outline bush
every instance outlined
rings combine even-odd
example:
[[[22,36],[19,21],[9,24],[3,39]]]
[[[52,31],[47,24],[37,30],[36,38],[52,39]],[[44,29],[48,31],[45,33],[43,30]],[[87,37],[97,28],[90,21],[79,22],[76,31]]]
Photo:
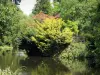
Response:
[[[72,41],[73,34],[74,32],[73,33],[69,27],[68,28],[65,22],[63,21],[61,20],[63,19],[55,19],[51,18],[53,19],[49,19],[43,20],[45,21],[41,23],[39,22],[36,23],[35,32],[34,36],[31,37],[32,41],[34,41],[39,49],[40,49],[42,53],[50,54],[54,54],[52,53],[54,52],[61,48],[61,46],[70,44]]]
[[[86,48],[85,44],[84,44],[80,42],[81,43],[71,43],[68,48],[67,48],[60,54],[59,58],[62,59],[70,59],[82,57],[86,56],[86,52],[87,54],[86,49]]]

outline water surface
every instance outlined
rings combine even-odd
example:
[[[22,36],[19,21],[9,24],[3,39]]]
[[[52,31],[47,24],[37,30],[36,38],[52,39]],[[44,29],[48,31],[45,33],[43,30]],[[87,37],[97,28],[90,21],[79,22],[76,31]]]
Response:
[[[76,60],[68,60],[60,61],[56,59],[55,60],[51,58],[45,57],[29,57],[25,59],[23,57],[14,55],[6,54],[8,55],[0,56],[0,67],[1,69],[5,69],[5,68],[10,66],[13,71],[15,71],[15,70],[20,68],[21,69],[22,69],[20,73],[18,74],[21,75],[100,75],[100,71],[99,64],[95,63],[100,61],[92,59],[82,61]]]

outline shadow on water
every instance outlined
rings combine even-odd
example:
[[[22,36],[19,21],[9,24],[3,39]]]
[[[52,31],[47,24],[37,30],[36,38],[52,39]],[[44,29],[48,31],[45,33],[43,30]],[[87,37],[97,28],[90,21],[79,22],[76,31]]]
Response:
[[[43,57],[45,58],[37,57],[31,57],[27,59],[26,60],[21,62],[20,64],[23,66],[26,66],[26,70],[24,71],[28,72],[29,75],[100,75],[100,68],[97,66],[100,66],[99,63],[98,65],[96,61],[94,66],[93,64],[94,64],[93,60],[89,61],[91,60],[86,60],[82,61],[78,60],[66,60],[62,61],[51,59],[53,58]]]
[[[69,72],[69,71],[67,67],[66,68],[63,64],[62,65],[60,61],[56,61],[51,58],[45,57],[44,58],[38,57],[29,57],[31,58],[24,60],[26,61],[21,62],[22,65],[27,67],[26,70],[26,71],[30,73],[30,75],[65,75],[63,74]]]

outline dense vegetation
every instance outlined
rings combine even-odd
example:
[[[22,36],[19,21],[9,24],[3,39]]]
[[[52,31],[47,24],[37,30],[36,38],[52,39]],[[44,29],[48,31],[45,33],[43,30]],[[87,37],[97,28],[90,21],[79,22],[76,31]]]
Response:
[[[12,74],[16,75],[18,74],[16,69],[18,69],[18,73],[19,71],[19,66],[15,65],[18,63],[10,60],[16,60],[20,58],[15,57],[21,55],[15,54],[17,56],[13,56],[13,52],[24,49],[26,50],[27,54],[31,53],[34,57],[36,52],[37,54],[38,55],[43,56],[47,56],[55,58],[57,57],[60,61],[61,62],[71,70],[75,71],[79,71],[81,65],[82,69],[81,67],[82,74],[86,69],[84,68],[86,68],[84,64],[80,62],[76,62],[78,61],[77,59],[91,58],[93,60],[93,64],[94,66],[94,62],[99,63],[100,59],[96,59],[96,58],[100,58],[100,21],[99,23],[100,17],[100,1],[98,0],[54,0],[53,4],[50,4],[49,0],[37,0],[37,3],[32,11],[32,15],[29,16],[23,15],[22,11],[15,4],[10,1],[12,0],[0,0],[0,59],[1,59],[0,63],[5,66],[5,63],[1,61],[6,61],[7,59],[7,64],[8,68],[4,68],[3,66],[0,66],[0,75],[6,75],[12,75]],[[42,62],[40,66],[37,68],[40,73],[42,72],[47,74],[50,72],[47,65]],[[16,68],[12,72],[12,68],[14,67],[16,66]],[[37,72],[32,72],[32,74],[37,74]],[[22,54],[23,58],[27,57]],[[72,59],[74,59],[77,61],[72,61]],[[99,64],[95,66],[98,67]],[[43,66],[45,66],[44,69],[43,68],[42,70]],[[55,72],[58,71],[59,70],[55,70]],[[9,68],[9,64],[11,64],[10,66]],[[9,59],[7,58],[10,57]]]
[[[52,7],[52,4],[50,4],[49,0],[37,0],[37,3],[32,13],[35,15],[39,14],[39,12],[42,12],[48,15],[55,16],[51,18],[47,18],[39,20],[32,18],[32,16],[27,17],[21,12],[19,8],[18,8],[12,3],[8,0],[9,1],[1,1],[0,4],[0,46],[0,50],[1,52],[5,50],[4,49],[8,50],[4,47],[10,48],[8,49],[11,50],[14,48],[18,49],[21,44],[23,39],[28,41],[29,44],[34,43],[40,52],[46,55],[52,56],[56,54],[56,53],[61,54],[60,56],[68,58],[71,57],[78,57],[82,56],[89,57],[93,56],[94,58],[95,56],[99,57],[100,51],[99,52],[100,46],[100,36],[99,38],[100,30],[99,24],[100,14],[100,2],[97,0],[55,0]]]
[[[100,46],[99,41],[99,36],[98,38],[99,34],[100,30],[99,29],[99,14],[100,4],[99,0],[69,0],[71,1],[67,0],[61,0],[61,2],[57,5],[54,7],[59,7],[60,11],[59,9],[59,12],[63,20],[65,20],[65,22],[68,20],[74,21],[78,21],[78,26],[79,32],[77,37],[76,35],[76,39],[78,37],[78,42],[79,41],[84,42],[85,46],[86,44],[87,51],[88,52],[86,52],[88,56],[98,56],[99,54],[99,44]],[[77,40],[74,40],[76,41],[77,41]],[[57,11],[58,13],[58,10]],[[97,40],[98,39],[98,42]]]
[[[75,32],[71,31],[72,30],[68,27],[72,25],[69,23],[67,25],[66,23],[61,20],[63,19],[55,19],[51,18],[53,19],[47,19],[43,21],[43,23],[38,22],[35,29],[35,34],[32,38],[32,42],[33,40],[37,45],[38,47],[42,52],[47,54],[48,56],[48,53],[52,55],[54,51],[59,52],[55,50],[61,49],[59,48],[64,45],[68,46],[68,43],[69,45],[72,41],[72,38],[74,33]],[[76,23],[72,22],[71,23],[72,23],[77,26]]]
[[[65,50],[64,55],[61,55],[65,57],[68,56],[73,57],[73,56],[75,57],[80,56],[81,53],[84,52],[86,53],[82,54],[83,55],[89,57],[93,56],[91,57],[98,56],[99,54],[99,48],[100,50],[99,45],[100,45],[99,40],[99,31],[100,33],[99,26],[99,15],[100,9],[99,11],[100,5],[100,4],[99,0],[72,0],[55,0],[53,6],[53,8],[51,5],[51,9],[48,9],[53,11],[47,14],[56,15],[58,14],[67,25],[68,26],[70,27],[72,32],[76,30],[76,33],[74,33],[72,42],[70,42],[70,46]],[[77,23],[78,26],[76,26],[70,21],[77,22]],[[41,9],[39,10],[44,12],[44,10]],[[68,23],[69,21],[71,26],[68,25]],[[82,44],[83,47],[79,47],[81,46],[79,45]],[[73,48],[76,51],[74,52],[73,53]],[[37,7],[39,7],[38,4]],[[82,52],[81,50],[80,52],[81,49],[82,48]],[[61,35],[56,35],[59,36]],[[68,50],[70,49],[71,51]],[[45,6],[47,6],[46,4]],[[74,53],[76,54],[73,54]]]
[[[1,12],[0,17],[0,46],[6,45],[11,46],[13,46],[14,47],[15,45],[16,47],[19,41],[18,39],[22,36],[19,35],[22,35],[22,28],[21,30],[22,26],[20,24],[21,17],[22,19],[21,13],[17,7],[16,9],[16,6],[10,2],[8,1],[9,2],[4,3],[6,2],[1,2],[0,5],[0,14]]]

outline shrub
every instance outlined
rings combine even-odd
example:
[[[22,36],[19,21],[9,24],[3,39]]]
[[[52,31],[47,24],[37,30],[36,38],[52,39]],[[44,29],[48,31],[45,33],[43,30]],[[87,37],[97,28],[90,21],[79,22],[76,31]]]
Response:
[[[61,58],[59,59],[70,59],[82,57],[86,56],[86,52],[87,54],[86,49],[86,45],[80,42],[81,43],[71,43],[68,48],[67,48],[61,53],[59,57]]]
[[[49,54],[53,54],[53,52],[57,51],[61,46],[70,44],[72,41],[73,34],[74,32],[73,33],[69,27],[68,28],[65,22],[63,21],[61,20],[63,19],[55,19],[51,18],[53,19],[49,19],[43,20],[45,21],[41,23],[39,22],[36,23],[35,32],[34,36],[31,37],[32,41],[34,41],[39,49],[44,53]]]

